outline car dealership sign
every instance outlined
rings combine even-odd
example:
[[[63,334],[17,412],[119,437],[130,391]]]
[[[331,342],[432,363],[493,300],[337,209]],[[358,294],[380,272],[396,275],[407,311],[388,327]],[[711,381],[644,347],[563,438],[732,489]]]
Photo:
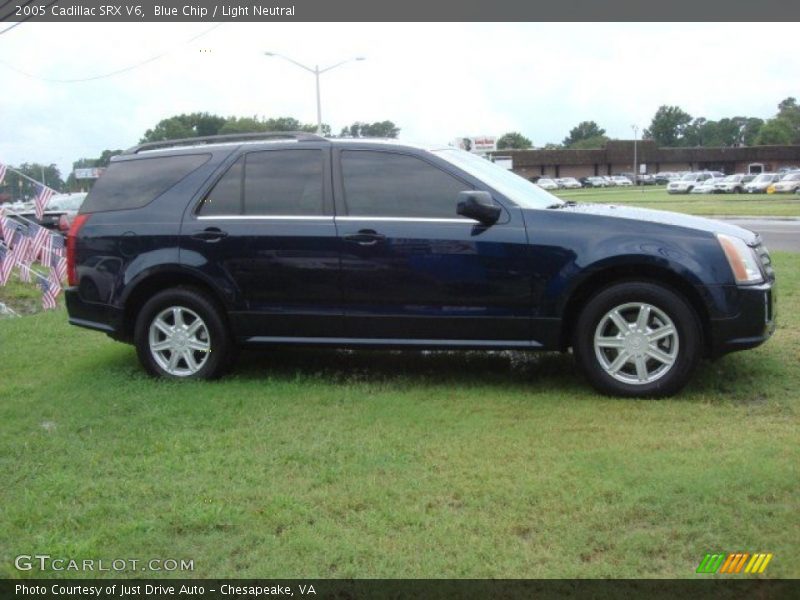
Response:
[[[479,154],[497,151],[497,138],[494,136],[476,136],[474,137],[460,137],[455,139],[453,143],[454,146],[460,149]]]
[[[105,169],[103,168],[81,168],[79,169],[74,169],[73,173],[76,180],[87,179],[98,179]]]

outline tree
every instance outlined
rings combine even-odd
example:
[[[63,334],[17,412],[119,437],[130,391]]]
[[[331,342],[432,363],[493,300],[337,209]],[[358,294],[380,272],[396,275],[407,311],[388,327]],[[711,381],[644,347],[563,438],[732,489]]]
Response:
[[[596,149],[603,148],[609,140],[610,138],[604,135],[595,136],[576,141],[569,146],[570,149]]]
[[[311,133],[316,132],[317,127],[313,124],[303,124],[298,120],[292,117],[283,117],[264,119],[257,116],[249,117],[235,117],[231,116],[226,121],[219,131],[220,134],[238,134],[268,132],[285,132],[302,131]],[[326,124],[322,124],[322,131],[323,135],[330,135],[331,127]]]
[[[45,165],[37,163],[24,163],[21,165],[13,168],[34,180],[45,184],[56,191],[62,191],[64,187],[64,182],[61,177],[61,173],[55,164]],[[32,182],[9,169],[6,173],[4,180],[0,187],[0,192],[9,194],[13,201],[31,199],[36,196],[36,186]]]
[[[161,120],[153,129],[148,129],[140,141],[142,143],[202,136],[216,135],[226,122],[224,117],[203,112],[178,115]]]
[[[605,130],[600,128],[595,121],[583,121],[575,127],[571,129],[569,135],[563,141],[563,146],[570,148],[574,147],[575,144],[584,140],[603,137],[605,133]]]
[[[249,117],[239,117],[231,116],[226,118],[206,113],[180,114],[163,120],[152,129],[146,131],[141,143],[203,136],[280,131],[284,132],[297,131],[316,132],[316,124],[303,124],[298,120],[292,117],[262,118],[257,116]],[[322,124],[323,135],[330,135],[331,129],[329,125]]]
[[[497,150],[510,149],[527,149],[532,147],[532,141],[520,133],[516,132],[509,132],[500,137],[497,141]]]
[[[662,105],[657,111],[652,120],[650,127],[643,132],[645,137],[652,139],[656,142],[658,146],[673,147],[682,145],[684,135],[687,128],[692,122],[692,117],[678,106],[670,106]]]
[[[373,137],[374,138],[395,138],[399,135],[400,129],[391,121],[387,120],[385,121],[371,123],[359,122],[355,122],[351,125],[343,128],[340,133],[340,137],[353,138]]]
[[[759,145],[772,144],[796,144],[800,143],[800,107],[794,97],[788,97],[779,103],[777,115],[773,118],[768,120],[760,129],[756,138],[755,143]]]
[[[741,127],[740,143],[744,145],[752,145],[754,144],[760,130],[763,126],[765,122],[763,119],[751,117],[740,117],[743,119],[743,123]]]
[[[793,143],[793,133],[790,124],[783,120],[778,118],[774,118],[767,121],[760,129],[755,141],[755,145],[787,145]]]

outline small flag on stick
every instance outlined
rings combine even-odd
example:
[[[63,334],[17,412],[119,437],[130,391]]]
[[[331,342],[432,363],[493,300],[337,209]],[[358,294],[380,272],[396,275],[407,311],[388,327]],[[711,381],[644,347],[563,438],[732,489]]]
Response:
[[[35,212],[37,219],[42,219],[45,208],[47,205],[54,192],[55,191],[46,186],[42,185],[37,185],[37,194],[35,200]]]
[[[39,283],[42,290],[42,304],[43,308],[47,310],[56,308],[56,300],[55,296],[52,291],[50,281],[46,278],[39,278]]]

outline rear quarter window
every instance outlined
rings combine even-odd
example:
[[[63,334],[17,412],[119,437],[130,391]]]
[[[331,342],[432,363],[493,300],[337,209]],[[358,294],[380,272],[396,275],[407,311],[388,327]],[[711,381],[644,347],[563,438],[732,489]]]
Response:
[[[81,207],[80,213],[89,213],[140,208],[150,203],[209,160],[211,154],[194,154],[189,155],[143,158],[112,163],[94,186]]]

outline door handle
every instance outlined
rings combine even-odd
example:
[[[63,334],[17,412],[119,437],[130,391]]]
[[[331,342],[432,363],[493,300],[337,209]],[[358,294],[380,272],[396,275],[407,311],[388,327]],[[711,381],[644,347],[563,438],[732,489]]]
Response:
[[[190,236],[193,239],[209,242],[216,242],[222,239],[228,235],[228,233],[216,227],[209,227],[204,230],[196,232]]]
[[[379,242],[385,241],[386,237],[384,235],[380,234],[373,230],[369,229],[361,229],[357,233],[344,235],[343,238],[345,241],[357,243],[363,246],[370,246],[375,245]]]

